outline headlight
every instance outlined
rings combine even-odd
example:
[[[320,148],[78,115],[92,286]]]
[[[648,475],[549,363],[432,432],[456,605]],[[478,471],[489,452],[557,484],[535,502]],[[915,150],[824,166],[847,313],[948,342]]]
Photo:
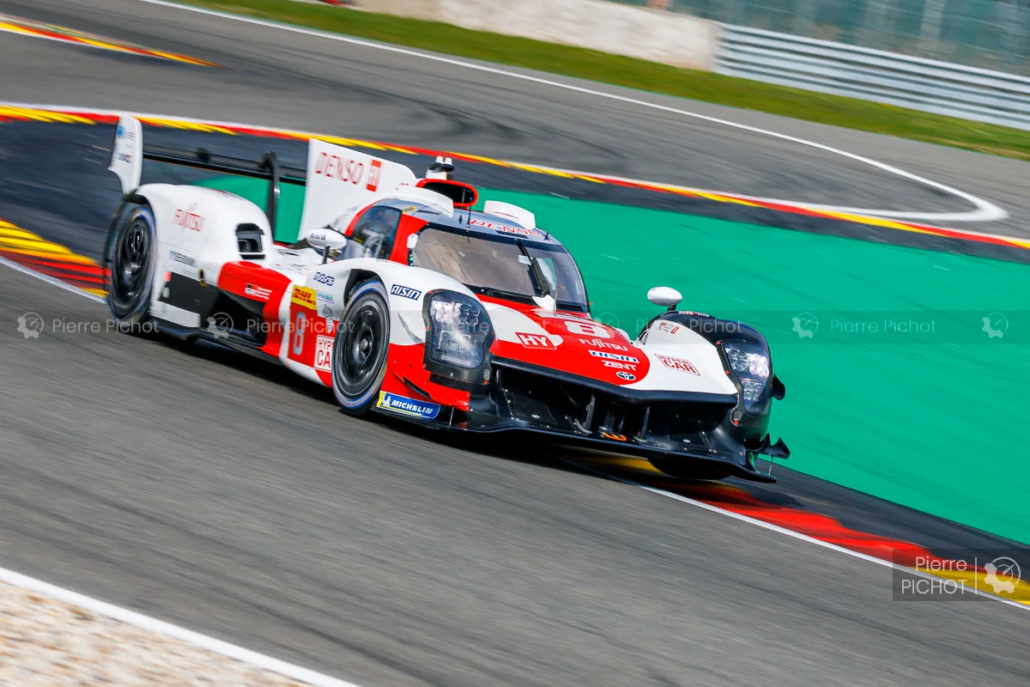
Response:
[[[440,290],[428,294],[423,305],[423,314],[427,329],[425,353],[425,363],[430,372],[461,382],[470,383],[485,383],[490,377],[487,353],[494,338],[492,325],[483,305],[475,299],[457,292]]]
[[[740,384],[744,408],[749,413],[762,412],[769,396],[765,391],[769,386],[771,374],[771,363],[768,350],[761,345],[742,342],[724,342],[721,347],[732,373]]]

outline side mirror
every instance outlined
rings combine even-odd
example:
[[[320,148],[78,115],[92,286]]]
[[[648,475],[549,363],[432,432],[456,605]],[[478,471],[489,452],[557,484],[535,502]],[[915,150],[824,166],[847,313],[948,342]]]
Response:
[[[650,302],[656,305],[666,307],[672,311],[681,301],[683,297],[679,291],[670,287],[659,286],[651,289],[647,292],[647,297]]]
[[[342,234],[332,229],[324,228],[311,230],[303,237],[310,246],[321,249],[339,250],[346,246],[348,239]]]

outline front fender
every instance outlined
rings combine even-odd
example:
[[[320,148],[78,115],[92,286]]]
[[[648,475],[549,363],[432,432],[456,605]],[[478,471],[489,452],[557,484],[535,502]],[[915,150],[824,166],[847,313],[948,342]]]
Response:
[[[391,316],[391,344],[408,345],[424,343],[425,331],[422,309],[426,294],[434,290],[445,289],[459,292],[474,298],[474,294],[465,286],[453,278],[434,271],[393,262],[364,257],[341,260],[320,266],[309,274],[306,285],[315,291],[319,314],[339,320],[355,286],[369,279],[377,279],[383,283],[387,291]]]

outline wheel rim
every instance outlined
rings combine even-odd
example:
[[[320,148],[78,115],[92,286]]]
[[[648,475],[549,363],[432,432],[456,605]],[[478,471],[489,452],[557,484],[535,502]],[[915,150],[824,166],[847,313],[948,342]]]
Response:
[[[151,234],[149,225],[143,217],[136,217],[120,236],[115,247],[111,269],[111,291],[117,302],[130,308],[138,304],[149,283],[151,257]]]
[[[334,348],[333,369],[338,373],[338,383],[341,391],[346,397],[356,398],[368,392],[375,383],[381,370],[385,347],[386,330],[384,313],[380,304],[375,300],[370,298],[356,304],[354,309],[339,325],[344,328],[342,339]]]

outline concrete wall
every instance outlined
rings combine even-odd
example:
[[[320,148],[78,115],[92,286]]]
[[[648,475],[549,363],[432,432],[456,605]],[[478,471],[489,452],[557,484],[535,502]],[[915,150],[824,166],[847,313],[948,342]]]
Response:
[[[358,6],[366,10],[453,24],[465,28],[523,37],[581,47],[694,69],[712,69],[717,46],[716,23],[701,19],[599,0],[355,0]]]

